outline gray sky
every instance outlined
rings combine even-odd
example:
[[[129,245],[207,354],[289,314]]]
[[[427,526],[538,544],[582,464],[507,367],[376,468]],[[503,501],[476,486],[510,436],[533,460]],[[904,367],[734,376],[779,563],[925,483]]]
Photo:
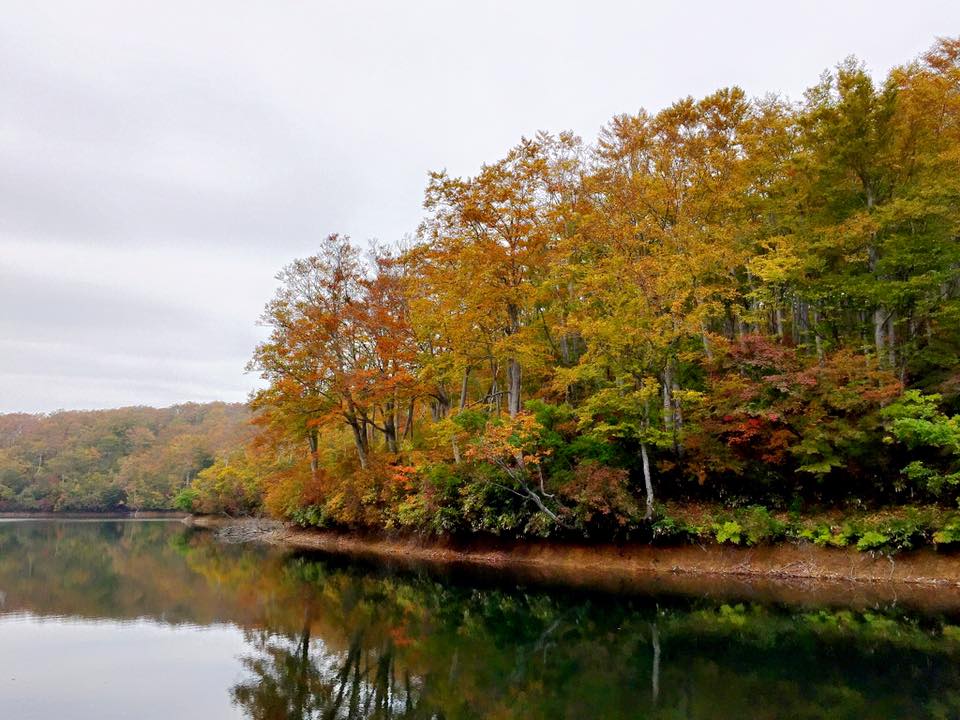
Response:
[[[775,91],[796,99],[828,67],[854,53],[877,75],[921,53],[940,35],[960,33],[960,1],[820,1],[774,2],[476,2],[197,1],[0,0],[0,411],[39,411],[212,400],[243,400],[257,380],[242,369],[261,333],[254,321],[273,290],[275,271],[332,231],[391,242],[416,229],[427,171],[446,167],[453,175],[473,174],[482,162],[499,159],[523,134],[571,129],[589,141],[614,113],[660,108],[681,97],[737,83],[753,96]]]

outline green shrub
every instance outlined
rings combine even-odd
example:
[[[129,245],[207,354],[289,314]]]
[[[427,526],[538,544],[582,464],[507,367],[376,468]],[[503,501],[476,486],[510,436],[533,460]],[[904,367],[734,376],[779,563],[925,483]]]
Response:
[[[751,546],[772,542],[784,537],[787,531],[787,524],[775,518],[766,507],[756,505],[747,508],[735,510],[732,518],[722,518],[711,526],[717,543],[743,544]]]
[[[960,542],[960,519],[953,519],[946,522],[940,529],[933,533],[932,538],[934,543],[946,545]]]
[[[856,546],[858,551],[866,551],[879,550],[888,544],[892,537],[876,531],[871,530],[863,534],[858,541]]]
[[[686,525],[681,521],[666,515],[659,515],[652,525],[652,536],[654,540],[676,541],[684,539],[685,535]]]
[[[325,527],[329,525],[328,519],[321,506],[315,505],[309,505],[307,506],[294,508],[289,514],[289,519],[298,525],[305,527]]]
[[[835,530],[830,526],[824,523],[820,523],[813,527],[804,527],[795,532],[794,536],[800,539],[809,540],[819,547],[846,547],[856,535],[849,525],[844,526],[838,530]]]
[[[174,508],[186,512],[193,512],[199,498],[199,491],[188,487],[180,490],[173,498],[172,503]]]
[[[931,533],[930,527],[931,523],[929,519],[912,509],[908,509],[906,517],[896,518],[882,525],[880,532],[890,537],[888,543],[892,551],[902,551],[909,550],[926,543]]]
[[[740,524],[734,521],[729,521],[714,526],[715,537],[717,542],[721,544],[728,542],[735,545],[741,544],[744,530]]]
[[[652,538],[655,542],[672,543],[695,542],[701,539],[704,532],[704,528],[687,524],[682,520],[674,518],[658,512],[657,520],[652,524]]]
[[[774,518],[769,510],[762,506],[753,506],[737,513],[737,518],[743,527],[746,538],[747,544],[751,546],[775,541],[782,538],[786,534],[787,524]]]

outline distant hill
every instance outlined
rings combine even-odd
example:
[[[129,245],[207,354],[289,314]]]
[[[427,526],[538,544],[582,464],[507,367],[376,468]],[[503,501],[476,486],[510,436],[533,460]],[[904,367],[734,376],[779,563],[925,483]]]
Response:
[[[164,408],[137,407],[92,411],[65,411],[48,414],[0,414],[0,511],[112,511],[128,509],[169,509],[176,493],[191,482],[197,473],[246,443],[251,436],[250,413],[246,405],[216,402],[204,404],[190,403]]]

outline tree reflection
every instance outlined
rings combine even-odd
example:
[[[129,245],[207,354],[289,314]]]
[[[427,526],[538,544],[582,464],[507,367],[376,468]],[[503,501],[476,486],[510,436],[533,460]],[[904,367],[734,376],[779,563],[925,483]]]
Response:
[[[449,718],[661,718],[822,717],[828,708],[835,718],[918,717],[946,707],[945,718],[957,708],[960,646],[946,637],[955,631],[922,627],[873,612],[828,611],[792,612],[765,607],[706,603],[669,606],[638,600],[568,598],[548,593],[491,588],[479,589],[416,575],[400,577],[296,558],[286,565],[284,587],[312,588],[299,630],[284,632],[262,630],[249,634],[251,652],[242,660],[249,676],[233,689],[233,700],[254,720]]]
[[[244,709],[252,720],[360,720],[394,720],[439,717],[436,713],[419,712],[418,694],[413,686],[409,671],[398,671],[394,644],[390,640],[375,647],[364,647],[362,631],[355,633],[345,653],[330,653],[319,640],[311,645],[309,618],[298,636],[277,636],[261,630],[247,637],[255,652],[241,659],[251,677],[237,685],[232,690],[233,701]]]
[[[397,573],[381,567],[313,557],[292,557],[262,548],[219,544],[210,535],[163,524],[14,523],[0,528],[0,593],[6,593],[4,613],[119,619],[144,618],[194,627],[226,622],[243,630],[249,646],[242,659],[245,677],[230,690],[232,699],[250,718],[268,720],[362,718],[513,718],[555,720],[562,718],[823,718],[960,717],[960,621],[947,616],[912,614],[898,606],[854,609],[769,605],[680,596],[618,596],[528,587],[412,570]]]

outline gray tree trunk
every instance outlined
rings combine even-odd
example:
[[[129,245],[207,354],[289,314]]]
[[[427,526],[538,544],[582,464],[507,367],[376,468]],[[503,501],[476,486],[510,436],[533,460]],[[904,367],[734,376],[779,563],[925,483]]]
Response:
[[[669,357],[664,364],[662,389],[663,417],[664,428],[666,432],[671,432],[673,428],[674,417],[673,413],[672,392],[673,381],[672,378],[672,363]]]
[[[888,359],[889,365],[891,369],[896,368],[897,361],[896,350],[896,329],[895,324],[896,320],[894,312],[890,312],[887,321],[887,333]]]
[[[655,622],[651,624],[651,640],[653,651],[653,657],[651,681],[651,690],[652,702],[655,706],[658,702],[660,691],[660,675],[661,649],[657,624]]]
[[[884,311],[882,307],[877,307],[874,312],[873,320],[874,330],[874,340],[878,365],[884,364],[885,342],[884,324],[885,325]]]
[[[463,410],[466,406],[468,398],[469,382],[469,378],[471,371],[470,366],[467,366],[464,371],[461,387],[459,403],[459,409]]]
[[[511,417],[515,417],[521,411],[521,367],[519,362],[512,358],[508,360],[507,372],[508,384],[508,411]]]
[[[646,506],[644,520],[651,520],[653,516],[654,506],[654,493],[651,476],[647,446],[644,440],[641,444],[641,451],[642,465],[646,495]]]
[[[352,430],[359,461],[362,469],[367,469],[367,453],[366,430],[358,421],[354,420],[349,423]]]
[[[312,480],[317,481],[319,471],[318,460],[318,433],[315,427],[308,430],[308,442],[310,453],[310,462],[311,476]]]

